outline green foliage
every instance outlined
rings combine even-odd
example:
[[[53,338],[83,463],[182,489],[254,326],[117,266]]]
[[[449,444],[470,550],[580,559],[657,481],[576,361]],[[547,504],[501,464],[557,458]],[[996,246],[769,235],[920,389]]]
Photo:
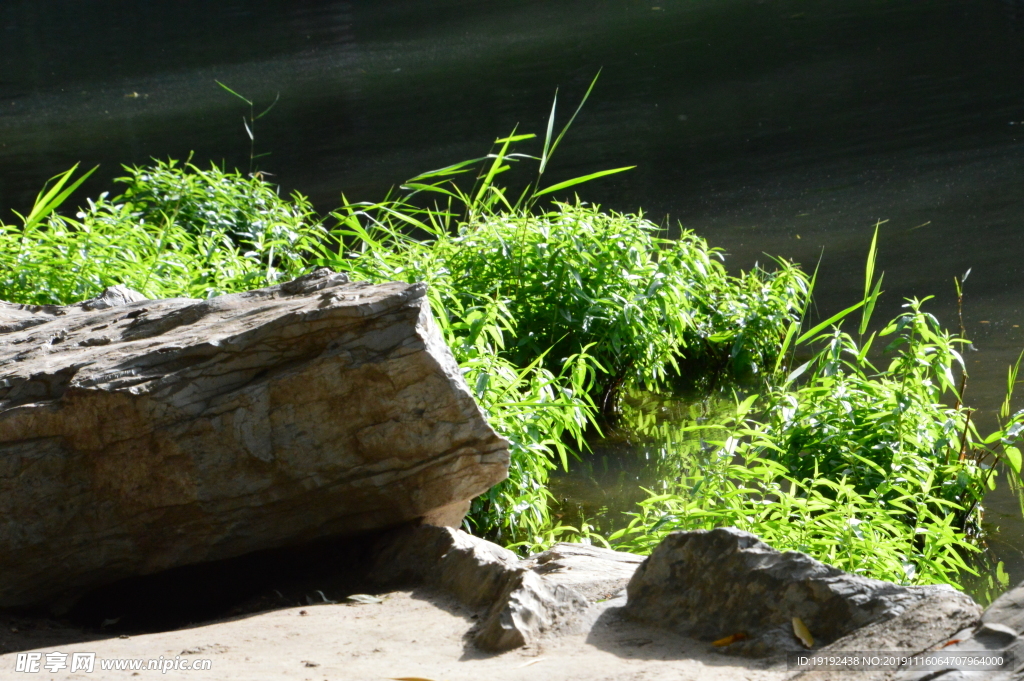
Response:
[[[909,301],[904,314],[864,340],[882,282],[874,274],[877,231],[868,256],[862,301],[804,331],[814,280],[786,261],[733,276],[724,269],[721,253],[688,231],[671,240],[643,216],[603,211],[578,200],[540,206],[540,199],[623,169],[603,171],[542,188],[542,175],[565,130],[555,137],[553,106],[536,179],[513,201],[495,178],[528,155],[512,152],[532,134],[498,139],[495,153],[418,176],[403,185],[401,195],[375,204],[344,202],[328,231],[300,194],[285,200],[260,177],[166,161],[127,170],[120,196],[99,196],[72,218],[53,212],[85,178],[73,179],[74,169],[57,177],[18,226],[0,224],[0,299],[31,304],[66,304],[98,294],[105,286],[122,283],[151,297],[204,297],[270,285],[325,264],[364,281],[426,281],[435,317],[475,396],[496,430],[510,441],[510,478],[474,501],[468,522],[474,533],[531,551],[568,534],[604,541],[587,521],[575,529],[554,523],[548,477],[584,449],[584,433],[628,388],[674,385],[688,372],[705,395],[739,381],[760,393],[738,401],[733,413],[709,410],[684,423],[654,419],[650,402],[623,401],[622,417],[647,438],[656,438],[659,483],[624,528],[608,537],[621,548],[646,552],[668,531],[732,525],[754,532],[779,549],[797,549],[853,572],[903,583],[960,582],[980,535],[981,502],[1000,460],[1020,477],[1023,413],[1010,414],[1009,404],[1020,361],[1008,373],[1008,393],[996,432],[981,437],[963,400],[967,377],[958,350],[967,341],[943,330],[918,301]],[[842,320],[860,310],[857,338],[841,330]],[[455,181],[476,170],[471,188]],[[793,369],[797,351],[811,359]]]
[[[441,194],[450,200],[443,206],[418,207],[410,196],[374,204],[348,204],[333,214],[340,226],[331,233],[342,245],[337,254],[326,253],[319,263],[365,281],[427,281],[435,314],[445,321],[449,342],[471,386],[478,385],[475,366],[487,365],[488,389],[518,394],[495,405],[487,391],[477,393],[495,429],[511,441],[512,460],[509,479],[476,501],[469,520],[477,534],[535,548],[570,529],[553,526],[549,509],[548,475],[558,462],[568,467],[567,439],[581,449],[583,428],[595,417],[594,396],[604,395],[604,407],[615,401],[615,389],[628,382],[661,383],[680,354],[716,352],[725,358],[723,369],[742,363],[747,374],[773,365],[780,337],[803,309],[808,283],[801,271],[784,262],[776,272],[755,271],[736,277],[726,274],[719,253],[689,232],[674,241],[658,237],[659,228],[641,216],[610,213],[582,203],[556,203],[544,213],[506,205],[500,212],[470,196],[493,196],[499,191],[462,193],[455,184],[430,186],[429,195]],[[427,186],[410,180],[414,192],[425,192]]]
[[[608,212],[580,202],[555,204],[544,213],[511,207],[499,212],[478,204],[454,185],[430,185],[430,192],[444,192],[449,201],[442,207],[419,208],[411,200],[427,186],[412,181],[413,195],[372,205],[351,203],[335,214],[342,226],[336,233],[347,256],[323,261],[328,265],[371,280],[424,280],[440,290],[444,307],[466,307],[482,297],[500,299],[516,322],[516,340],[500,350],[502,355],[521,368],[543,355],[546,369],[558,374],[564,361],[590,346],[589,356],[598,377],[595,385],[606,392],[630,383],[657,385],[673,374],[679,358],[699,361],[716,376],[743,377],[769,373],[778,353],[780,338],[801,313],[809,287],[806,276],[797,268],[781,260],[775,272],[758,269],[734,277],[725,271],[719,251],[688,231],[672,240],[660,237],[661,229],[641,216]]]
[[[1009,415],[1009,402],[1020,361],[1009,371],[1007,396],[998,430],[982,439],[971,423],[971,410],[962,404],[967,375],[958,348],[969,342],[942,329],[935,317],[921,310],[921,301],[909,300],[902,314],[861,345],[837,326],[820,334],[823,329],[862,308],[860,332],[866,331],[880,286],[872,280],[875,246],[872,242],[863,301],[796,338],[795,343],[817,348],[810,360],[790,372],[780,358],[776,384],[762,396],[753,395],[738,404],[736,417],[719,423],[689,425],[672,432],[667,458],[679,468],[664,490],[652,491],[628,527],[613,534],[609,540],[631,550],[648,551],[666,533],[675,529],[705,529],[728,524],[753,532],[778,549],[799,550],[846,570],[901,583],[962,583],[965,575],[977,574],[968,558],[978,551],[982,498],[994,484],[993,465],[1002,458],[1019,474],[1019,451],[1014,444],[1024,425],[1024,413]],[[888,364],[879,371],[868,358],[875,339],[892,338],[884,350]],[[679,432],[701,432],[704,448],[695,456],[691,441],[678,437]],[[796,334],[791,330],[783,344],[784,348]]]
[[[756,270],[736,277],[726,274],[719,252],[688,231],[674,241],[660,237],[661,229],[639,215],[610,213],[580,202],[554,202],[548,210],[537,210],[538,198],[623,169],[597,173],[540,189],[543,172],[564,131],[553,140],[554,106],[536,179],[512,202],[494,178],[527,155],[512,153],[512,146],[534,136],[516,134],[496,140],[497,150],[487,156],[419,175],[402,185],[403,195],[374,204],[349,202],[332,214],[339,224],[331,233],[341,247],[325,251],[318,264],[349,273],[354,280],[428,282],[434,312],[442,321],[449,343],[495,428],[511,442],[512,460],[509,479],[476,501],[469,521],[477,534],[535,548],[572,529],[553,526],[549,510],[548,474],[558,462],[568,467],[567,441],[581,449],[583,430],[595,417],[594,396],[601,396],[604,409],[614,404],[618,388],[629,383],[662,383],[680,355],[716,359],[717,371],[767,375],[776,359],[780,338],[805,308],[809,284],[802,271],[781,260],[775,272]],[[473,187],[463,188],[455,180],[477,169]],[[494,394],[516,395],[494,402]]]
[[[962,554],[977,550],[956,526],[954,514],[937,512],[931,493],[934,480],[929,471],[911,470],[904,482],[894,478],[885,498],[861,494],[843,478],[836,481],[825,478],[802,480],[789,476],[783,465],[752,453],[757,445],[769,446],[757,424],[741,424],[725,441],[712,441],[717,447],[713,455],[679,477],[672,493],[653,494],[641,504],[629,526],[608,537],[616,549],[647,553],[670,531],[733,526],[756,534],[776,549],[802,551],[818,559],[854,573],[904,584],[957,583],[961,572],[970,570]]]
[[[861,348],[852,337],[836,329],[820,338],[824,346],[809,362],[796,371],[806,370],[805,381],[797,386],[792,380],[768,394],[764,435],[772,444],[760,453],[783,464],[789,474],[801,480],[845,478],[860,495],[870,494],[882,503],[901,494],[890,486],[891,479],[916,479],[910,471],[930,471],[929,495],[937,505],[946,502],[960,506],[963,514],[980,502],[985,492],[983,471],[970,459],[960,457],[969,412],[961,406],[954,408],[943,403],[944,398],[958,397],[953,371],[963,372],[962,360],[955,347],[966,342],[943,331],[934,317],[922,311],[918,300],[909,301],[906,313],[887,325],[877,337],[895,336],[887,348],[893,355],[887,366],[879,371],[866,359],[871,340]]]
[[[560,463],[566,469],[573,454],[568,442],[582,449],[584,429],[593,421],[595,409],[587,394],[595,376],[585,354],[568,358],[558,376],[543,368],[538,358],[525,368],[516,367],[498,354],[513,323],[506,309],[495,300],[484,300],[482,304],[466,309],[455,307],[435,309],[446,340],[461,368],[465,379],[492,426],[509,442],[510,460],[508,479],[474,499],[467,522],[472,532],[529,552],[547,546],[568,528],[555,527],[549,512],[550,493],[547,484],[550,472]]]
[[[129,175],[118,180],[127,190],[113,200],[102,195],[71,218],[53,212],[57,205],[46,197],[69,182],[74,169],[56,178],[52,191],[41,193],[33,210],[20,226],[0,224],[0,299],[27,304],[66,304],[97,295],[107,286],[123,284],[153,298],[181,296],[204,297],[257,288],[293,278],[308,270],[308,260],[320,253],[326,236],[305,199],[297,194],[288,202],[263,181],[212,168],[206,171],[171,161],[146,168],[127,168]]]
[[[671,529],[697,529],[730,524],[755,533],[779,550],[799,550],[849,571],[901,583],[959,583],[959,574],[971,571],[964,557],[977,550],[968,532],[978,528],[978,504],[986,489],[985,473],[974,460],[959,457],[967,411],[943,406],[940,399],[952,387],[950,364],[959,357],[951,347],[955,340],[936,330],[936,322],[913,301],[907,312],[881,333],[899,335],[890,346],[896,353],[885,371],[869,373],[866,352],[838,329],[824,336],[825,345],[802,369],[809,372],[800,385],[792,379],[760,399],[752,395],[739,405],[737,417],[723,424],[688,427],[708,433],[706,456],[681,459],[677,482],[665,493],[651,495],[627,529],[610,538],[632,549],[645,549]],[[762,416],[747,412],[759,400]]]

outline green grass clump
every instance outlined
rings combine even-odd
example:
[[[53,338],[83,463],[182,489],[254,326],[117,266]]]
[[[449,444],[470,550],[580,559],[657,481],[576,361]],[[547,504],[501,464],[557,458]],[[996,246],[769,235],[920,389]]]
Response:
[[[152,298],[186,296],[202,298],[261,287],[291,279],[309,270],[309,261],[320,253],[327,235],[306,200],[299,195],[284,200],[267,182],[214,168],[205,170],[171,161],[144,168],[127,168],[128,176],[117,180],[126,191],[111,199],[105,193],[79,210],[74,218],[56,213],[54,201],[79,184],[82,179],[69,185],[73,170],[58,176],[50,190],[41,193],[32,211],[17,225],[0,224],[0,300],[28,304],[68,304],[94,296],[110,285],[123,284]]]
[[[836,329],[817,339],[824,345],[803,368],[808,374],[800,384],[794,377],[763,396],[753,395],[740,403],[736,416],[713,425],[696,425],[680,430],[705,432],[706,453],[693,457],[692,448],[677,459],[672,483],[649,496],[626,529],[612,535],[611,540],[623,548],[646,551],[670,531],[732,525],[755,533],[779,550],[799,550],[851,572],[899,583],[959,583],[961,574],[971,572],[967,558],[977,550],[975,539],[980,528],[980,504],[990,479],[980,464],[984,450],[970,440],[966,409],[941,403],[956,388],[949,380],[957,355],[951,346],[956,340],[936,330],[935,320],[912,301],[907,313],[885,328],[881,335],[897,334],[889,367],[872,371],[866,351]]]
[[[498,350],[502,357],[523,368],[539,357],[550,372],[559,373],[565,360],[585,352],[595,371],[595,394],[606,407],[613,405],[619,389],[632,385],[661,386],[678,373],[680,362],[698,363],[706,372],[702,380],[706,388],[721,380],[765,376],[777,359],[781,337],[802,312],[809,289],[807,277],[795,266],[780,260],[774,270],[759,268],[734,276],[726,272],[720,251],[687,230],[674,240],[663,237],[664,230],[640,215],[609,212],[581,202],[553,204],[549,210],[539,211],[499,202],[497,207],[481,205],[451,182],[426,186],[410,181],[413,195],[377,204],[349,204],[335,214],[342,226],[335,233],[343,246],[338,256],[321,262],[372,281],[427,281],[437,295],[437,313],[471,306],[483,299],[501,300],[515,338]],[[412,202],[426,191],[449,198],[445,205],[423,208]]]
[[[404,184],[406,195],[374,204],[347,204],[332,214],[339,226],[331,232],[340,247],[326,250],[318,263],[349,274],[354,280],[427,282],[435,316],[442,318],[448,341],[473,386],[481,379],[498,394],[516,394],[492,404],[487,392],[477,394],[493,426],[513,444],[509,479],[475,502],[469,523],[481,535],[537,548],[558,534],[549,513],[548,475],[558,462],[567,469],[570,455],[583,448],[583,429],[594,421],[597,410],[612,412],[620,389],[633,384],[663,385],[682,359],[700,359],[716,373],[730,376],[766,374],[778,357],[779,340],[802,312],[810,283],[799,269],[781,260],[775,272],[758,269],[735,277],[726,272],[719,252],[688,231],[672,241],[661,236],[663,230],[639,215],[614,213],[580,202],[555,202],[546,210],[536,210],[533,199],[545,191],[527,190],[519,201],[510,204],[503,189],[487,184],[510,157],[507,145],[528,135],[498,140],[499,152],[481,160],[477,184],[466,192],[452,178],[471,166],[464,164],[424,174]],[[468,367],[486,361],[491,368],[477,375]]]
[[[967,510],[979,504],[985,491],[983,470],[974,462],[974,450],[962,439],[969,436],[968,410],[963,407],[953,373],[961,374],[964,369],[957,347],[967,342],[943,331],[935,317],[921,310],[921,302],[913,299],[906,304],[906,313],[893,320],[878,334],[877,339],[891,339],[879,370],[867,358],[874,336],[861,346],[849,335],[835,329],[818,340],[824,347],[806,365],[805,380],[796,386],[792,378],[768,394],[763,435],[773,443],[761,453],[782,463],[789,474],[803,480],[826,478],[832,480],[845,479],[859,494],[868,495],[885,506],[900,493],[889,488],[893,478],[915,478],[915,471],[930,471],[929,493],[935,504],[966,505],[959,526],[977,526],[978,517],[965,525]]]
[[[942,329],[935,317],[922,310],[922,301],[908,300],[905,312],[860,344],[838,327],[841,319],[861,307],[860,332],[865,333],[880,286],[871,279],[875,251],[872,243],[864,301],[796,338],[813,356],[791,372],[785,351],[800,325],[786,334],[771,389],[738,402],[736,415],[713,424],[694,424],[672,430],[653,424],[647,428],[663,437],[670,481],[651,493],[627,526],[608,537],[618,547],[642,552],[650,550],[667,532],[730,525],[756,533],[778,550],[798,550],[854,573],[906,584],[949,583],[960,586],[965,576],[974,574],[972,555],[980,551],[982,498],[994,486],[993,467],[1004,460],[1019,477],[1022,459],[1015,443],[1024,426],[1024,411],[1011,415],[1009,406],[1019,364],[1012,368],[997,430],[983,438],[971,422],[972,411],[963,402],[967,374],[958,348],[969,342]],[[880,369],[869,358],[874,342],[887,338]],[[694,456],[691,436],[701,433],[703,452]]]
[[[546,500],[548,475],[553,459],[569,465],[562,435],[570,434],[580,450],[583,426],[594,418],[597,398],[613,404],[615,388],[631,383],[661,384],[678,358],[690,352],[703,357],[711,350],[743,362],[747,374],[775,360],[780,338],[802,308],[808,284],[802,272],[786,263],[774,273],[760,270],[737,277],[727,274],[716,251],[690,233],[672,241],[656,236],[661,230],[641,216],[602,212],[599,208],[579,203],[558,203],[543,213],[515,209],[503,212],[416,208],[401,200],[368,206],[349,205],[337,213],[341,227],[333,233],[343,245],[337,255],[327,254],[319,262],[363,281],[427,281],[434,311],[450,330],[449,343],[461,364],[486,358],[502,371],[488,371],[488,382],[526,370],[534,387],[514,405],[535,404],[544,392],[545,409],[516,410],[507,400],[499,413],[489,408],[485,394],[479,397],[495,427],[513,443],[511,478],[475,504],[474,528],[486,536],[516,539],[551,534]],[[415,238],[406,228],[411,225],[418,229]]]

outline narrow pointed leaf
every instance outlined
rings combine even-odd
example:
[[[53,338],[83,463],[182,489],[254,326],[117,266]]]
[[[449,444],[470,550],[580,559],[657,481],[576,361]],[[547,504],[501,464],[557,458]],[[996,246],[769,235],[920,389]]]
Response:
[[[821,331],[837,322],[864,305],[866,301],[863,300],[834,315],[811,329],[802,335],[796,340],[798,345],[813,337]]]
[[[637,166],[630,166],[596,172],[591,174],[579,177],[556,184],[539,191],[534,194],[534,196],[540,196],[561,190],[602,177],[630,170]]]
[[[538,174],[542,175],[546,168],[548,161],[552,135],[556,112],[557,100],[557,88],[553,100],[546,131],[543,150]]]
[[[231,94],[245,102],[251,106],[253,102],[245,97],[236,92],[223,83],[219,81],[215,81],[218,85]]]

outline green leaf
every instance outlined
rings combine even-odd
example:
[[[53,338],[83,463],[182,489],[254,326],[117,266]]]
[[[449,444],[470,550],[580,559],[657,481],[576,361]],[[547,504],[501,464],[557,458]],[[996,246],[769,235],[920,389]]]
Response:
[[[218,85],[228,92],[251,106],[253,105],[253,102],[245,97],[236,92],[223,83],[219,81],[215,81]]]
[[[280,99],[280,92],[278,92],[276,96],[274,101],[262,112],[254,117],[254,120],[258,120],[262,118],[270,112],[276,105]]]
[[[537,197],[564,189],[602,177],[630,170],[637,166],[624,167],[601,171],[562,182],[548,187],[535,193],[534,196]]]
[[[815,336],[824,329],[832,325],[836,322],[844,318],[852,312],[864,305],[866,301],[863,300],[845,309],[822,322],[800,336],[796,342],[798,345]]]
[[[599,69],[597,73],[591,82],[587,90],[576,109],[551,146],[550,151],[546,152],[546,158],[550,158],[554,153],[563,138],[573,123],[589,97],[600,76],[603,69]],[[554,110],[551,112],[553,117]]]
[[[553,100],[551,110],[549,116],[539,168],[538,175],[542,175],[546,168],[550,156],[549,152],[555,119],[557,100],[557,88]]]
[[[28,216],[22,217],[26,231],[37,225],[64,202],[82,183],[92,175],[99,166],[95,166],[65,189],[64,187],[80,164],[75,164],[71,169],[50,179],[55,184],[46,191],[39,194]]]
[[[1019,477],[1021,473],[1022,461],[1021,451],[1017,447],[1011,446],[1004,446],[1004,457],[1011,468]]]

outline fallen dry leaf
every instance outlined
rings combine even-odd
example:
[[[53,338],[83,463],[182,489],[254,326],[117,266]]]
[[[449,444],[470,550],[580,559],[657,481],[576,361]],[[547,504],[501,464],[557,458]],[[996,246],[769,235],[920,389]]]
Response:
[[[383,603],[383,599],[381,598],[365,594],[354,594],[347,597],[345,600],[355,603],[366,604],[378,604]]]
[[[736,633],[717,640],[712,643],[713,646],[720,647],[724,647],[747,638],[747,634],[743,633]]]
[[[962,642],[961,641],[961,639],[951,639],[943,644],[941,647],[942,648]]]
[[[800,618],[794,617],[792,620],[793,631],[795,635],[805,647],[810,648],[814,647],[814,639],[810,631]]]

